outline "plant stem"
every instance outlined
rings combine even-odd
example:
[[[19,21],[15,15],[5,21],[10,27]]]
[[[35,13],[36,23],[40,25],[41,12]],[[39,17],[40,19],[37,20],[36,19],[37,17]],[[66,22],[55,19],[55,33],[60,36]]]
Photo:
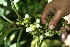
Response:
[[[13,9],[16,13],[19,21],[22,21],[22,19],[16,8],[16,6],[14,4],[12,0],[10,0],[11,2],[11,4]]]
[[[13,22],[11,21],[3,15],[2,16],[3,18],[9,22],[13,24]]]
[[[0,9],[0,13],[3,18],[10,23],[13,24],[13,22],[4,16],[2,12],[1,11]]]
[[[6,31],[4,35],[2,37],[1,35],[0,42],[2,42],[5,37],[13,30],[16,28],[14,27],[15,28],[8,29],[4,28],[7,30],[4,31]]]
[[[23,28],[21,28],[17,41],[16,47],[19,47],[19,42],[21,35],[23,31]]]
[[[41,46],[43,42],[43,41],[42,39],[39,45],[39,47],[41,47]]]
[[[44,5],[45,1],[46,0],[41,0],[39,4],[35,10],[33,12],[34,15],[36,15],[37,11]]]

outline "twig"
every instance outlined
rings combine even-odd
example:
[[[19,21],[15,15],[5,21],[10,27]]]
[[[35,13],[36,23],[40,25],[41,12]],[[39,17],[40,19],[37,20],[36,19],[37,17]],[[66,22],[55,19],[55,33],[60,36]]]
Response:
[[[16,7],[13,2],[14,1],[10,0],[11,2],[11,6],[12,4],[13,9],[16,13],[19,21],[22,21],[22,19],[16,8]]]
[[[7,18],[2,14],[1,10],[0,9],[0,13],[3,18],[10,23],[13,24],[13,22]]]
[[[16,47],[19,47],[19,42],[21,35],[23,31],[23,28],[22,28],[19,34],[17,41]]]
[[[15,29],[15,27],[7,30],[10,30],[6,32],[0,39],[0,41],[4,41],[3,40],[11,31]]]
[[[43,5],[45,2],[45,0],[41,0],[39,4],[35,10],[33,12],[34,16],[37,12],[39,8],[40,9]]]

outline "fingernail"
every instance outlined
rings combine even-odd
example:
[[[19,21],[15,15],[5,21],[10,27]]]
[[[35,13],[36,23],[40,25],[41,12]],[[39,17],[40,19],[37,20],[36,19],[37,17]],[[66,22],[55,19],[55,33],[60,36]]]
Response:
[[[49,25],[49,27],[52,31],[55,27],[53,25]]]
[[[46,24],[45,20],[44,22],[43,20],[42,24]]]

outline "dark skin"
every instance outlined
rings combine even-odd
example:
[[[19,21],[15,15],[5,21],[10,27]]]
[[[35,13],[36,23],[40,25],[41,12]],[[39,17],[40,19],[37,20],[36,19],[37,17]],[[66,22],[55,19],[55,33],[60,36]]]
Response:
[[[41,20],[42,24],[46,24],[48,17],[49,14],[50,16],[51,12],[55,14],[54,15],[51,19],[49,23],[49,25],[48,25],[51,30],[55,28],[61,18],[69,14],[70,14],[70,0],[52,0],[52,2],[51,2],[46,5],[42,14]]]

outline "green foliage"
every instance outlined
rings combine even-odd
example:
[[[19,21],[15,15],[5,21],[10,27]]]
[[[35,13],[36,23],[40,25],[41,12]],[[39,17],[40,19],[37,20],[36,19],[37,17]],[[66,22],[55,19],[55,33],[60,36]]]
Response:
[[[44,26],[44,28],[41,24],[40,19],[41,15],[44,5],[46,2],[45,0],[37,1],[39,0],[20,0],[22,1],[18,0],[17,1],[15,0],[14,1],[12,0],[8,1],[8,0],[5,1],[5,0],[2,1],[2,0],[0,1],[3,3],[1,4],[0,5],[2,5],[0,8],[0,44],[4,45],[2,44],[4,44],[5,46],[4,41],[8,44],[5,45],[10,46],[11,46],[11,42],[12,44],[11,40],[10,39],[10,35],[11,37],[14,31],[14,34],[15,36],[16,35],[15,37],[14,35],[14,37],[13,39],[12,42],[16,36],[18,38],[17,39],[17,43],[16,41],[16,47],[20,47],[20,45],[26,43],[27,40],[24,39],[22,42],[21,44],[20,40],[24,37],[21,36],[23,35],[26,33],[31,34],[29,35],[33,36],[33,39],[37,38],[37,42],[34,44],[38,46],[36,47],[41,47],[42,43],[44,39],[44,38],[48,37],[52,37],[55,33],[56,34],[60,35],[62,33],[57,29],[51,30],[48,28],[48,24],[47,22]],[[63,25],[67,25],[62,21],[64,20],[60,21],[60,23]],[[48,23],[49,22],[49,21],[51,17],[49,17],[48,19]],[[5,6],[4,2],[7,3]],[[17,36],[18,35],[15,34],[19,34],[18,37]],[[25,37],[24,38],[27,36],[25,34]],[[15,14],[13,14],[14,11]],[[7,38],[7,40],[4,39]],[[8,3],[11,2],[10,4]],[[58,26],[59,28],[59,25]]]

